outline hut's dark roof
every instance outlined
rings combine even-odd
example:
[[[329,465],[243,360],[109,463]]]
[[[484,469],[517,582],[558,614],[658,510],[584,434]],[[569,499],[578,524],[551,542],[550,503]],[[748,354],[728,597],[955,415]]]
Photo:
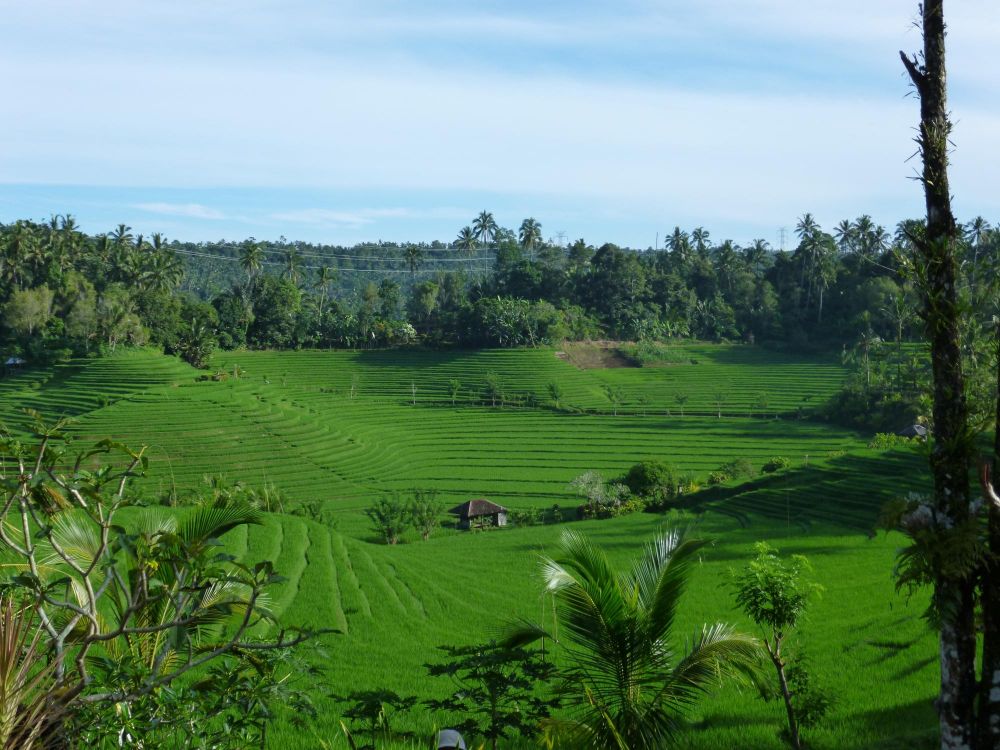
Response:
[[[928,434],[928,431],[926,426],[918,424],[912,424],[898,431],[896,434],[903,437],[913,438],[915,437],[926,438]]]
[[[507,509],[484,498],[478,498],[463,503],[449,510],[449,514],[453,514],[465,518],[469,518],[506,512]]]

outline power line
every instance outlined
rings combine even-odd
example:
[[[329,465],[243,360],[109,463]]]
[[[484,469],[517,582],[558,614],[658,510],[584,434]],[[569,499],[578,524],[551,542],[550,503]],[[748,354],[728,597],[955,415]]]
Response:
[[[172,249],[176,253],[189,256],[234,262],[240,262],[239,258],[221,255],[198,252],[180,249]],[[339,267],[335,269],[338,273],[343,272],[397,273],[412,273],[407,269],[385,269],[363,268],[347,268]],[[285,267],[287,264],[270,261],[262,261],[260,264],[277,267]],[[427,268],[429,269],[416,269],[413,273],[437,273],[440,269]],[[297,267],[302,270],[319,270],[323,267],[306,265]],[[474,268],[470,268],[466,270],[485,272],[489,270],[488,266]]]
[[[353,260],[361,260],[381,262],[381,261],[390,262],[403,259],[399,258],[370,256],[372,255],[363,256],[319,253],[311,253],[295,251],[300,257],[309,258]],[[488,261],[494,258],[490,255],[484,256],[472,256],[465,258],[435,258],[433,262],[444,263],[462,263],[470,261]],[[287,251],[272,249],[266,249],[262,247],[261,249],[263,253],[273,255],[283,253]],[[184,251],[189,253],[194,251]]]

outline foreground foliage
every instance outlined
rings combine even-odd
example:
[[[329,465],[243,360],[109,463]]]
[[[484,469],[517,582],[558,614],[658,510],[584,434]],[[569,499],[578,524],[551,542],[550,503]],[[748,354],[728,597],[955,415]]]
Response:
[[[559,555],[544,562],[545,588],[555,597],[559,631],[558,642],[567,664],[559,691],[570,709],[566,716],[543,723],[549,737],[570,747],[616,748],[620,750],[662,748],[679,730],[683,716],[700,696],[725,680],[743,677],[758,668],[761,651],[756,640],[720,623],[703,626],[682,649],[674,643],[673,623],[693,563],[707,543],[673,531],[660,533],[628,572],[615,571],[605,553],[583,536],[568,530],[561,537]],[[510,634],[512,645],[554,636],[539,626],[525,625]]]
[[[48,425],[36,419],[33,439],[24,441],[5,435],[0,444],[0,536],[5,592],[19,602],[21,625],[5,627],[4,637],[20,643],[21,668],[12,666],[14,647],[8,648],[7,715],[14,704],[16,719],[4,721],[4,732],[30,730],[45,740],[99,743],[103,737],[138,743],[151,742],[163,731],[164,706],[184,706],[186,719],[205,719],[193,730],[196,737],[227,717],[227,709],[243,701],[238,714],[243,738],[263,736],[262,697],[240,698],[241,675],[251,668],[262,678],[248,682],[248,690],[266,690],[281,677],[263,678],[268,651],[289,649],[308,635],[281,633],[269,642],[253,635],[257,626],[270,621],[265,590],[280,580],[269,561],[249,566],[220,553],[218,538],[236,528],[259,523],[259,513],[242,505],[199,506],[180,516],[130,510],[129,480],[140,475],[147,464],[143,449],[133,450],[108,440],[74,454],[61,421]],[[37,623],[37,632],[29,637],[24,618]],[[14,617],[8,600],[7,619]],[[44,698],[31,695],[44,688]]]

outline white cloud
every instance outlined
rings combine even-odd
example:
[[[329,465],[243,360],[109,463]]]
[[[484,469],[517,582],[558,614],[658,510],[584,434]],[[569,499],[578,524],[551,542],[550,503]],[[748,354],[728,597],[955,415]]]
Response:
[[[8,88],[0,138],[0,181],[196,188],[233,187],[383,189],[415,196],[426,190],[451,191],[443,200],[456,202],[469,190],[523,195],[525,206],[542,193],[609,216],[647,214],[728,218],[774,225],[808,209],[837,219],[863,212],[914,216],[921,208],[919,191],[907,178],[918,104],[909,98],[896,51],[919,47],[915,0],[708,0],[695,4],[629,2],[620,18],[591,8],[483,13],[461,6],[405,15],[406,4],[317,4],[117,2],[82,18],[70,12],[75,4],[38,0],[41,10],[13,10],[16,29],[37,21],[37,33],[11,33],[13,46],[0,51]],[[1000,173],[1000,157],[995,148],[998,82],[984,65],[1000,25],[992,0],[970,0],[949,10],[957,152],[952,182],[958,200],[975,194],[985,213],[1000,213],[1000,201],[991,176]],[[603,48],[648,48],[665,31],[710,39],[709,50],[755,37],[812,57],[808,71],[782,65],[781,76],[799,76],[797,86],[767,84],[723,79],[755,70],[753,58],[719,73],[719,85],[699,89],[681,78],[614,80],[602,75]],[[580,67],[504,69],[504,59],[476,59],[462,65],[422,58],[420,44],[430,35],[449,35],[468,49],[492,35],[558,50],[575,43]],[[347,207],[303,200],[288,211],[233,209],[259,219],[352,229],[435,216],[410,209]],[[144,203],[141,210],[178,217],[221,220],[222,213],[201,203]],[[853,74],[870,70],[862,96],[839,78],[838,63],[850,58]],[[440,211],[436,218],[467,220],[466,211]],[[375,53],[346,42],[370,41]],[[26,53],[32,44],[50,45],[42,52]]]
[[[308,208],[283,211],[270,214],[269,218],[274,221],[298,224],[320,225],[333,228],[359,228],[388,219],[457,219],[465,217],[468,212],[462,209],[452,208],[438,208],[422,210],[406,208],[368,208],[343,210],[320,208]]]
[[[227,218],[222,212],[207,206],[195,203],[182,203],[150,202],[137,204],[133,207],[146,212],[168,216],[174,216],[188,218],[210,220],[222,220]]]

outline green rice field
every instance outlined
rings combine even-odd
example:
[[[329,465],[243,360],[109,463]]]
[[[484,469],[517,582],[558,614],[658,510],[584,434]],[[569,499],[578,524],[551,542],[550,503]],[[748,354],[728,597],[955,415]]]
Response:
[[[440,696],[449,686],[426,676],[425,663],[437,659],[436,645],[479,642],[513,617],[545,619],[538,562],[567,525],[557,524],[471,533],[442,528],[426,543],[411,534],[396,548],[378,544],[361,510],[381,494],[418,488],[436,489],[445,507],[481,495],[514,509],[579,504],[567,484],[582,472],[595,469],[611,479],[641,459],[664,459],[702,482],[725,461],[745,457],[757,468],[774,455],[791,459],[790,470],[705,489],[692,497],[697,532],[714,539],[684,599],[677,634],[691,634],[702,622],[731,621],[747,628],[724,585],[730,569],[744,564],[754,542],[765,538],[783,551],[808,554],[825,589],[798,638],[820,683],[835,697],[831,715],[806,735],[814,748],[905,748],[934,745],[935,637],[920,617],[926,600],[895,593],[890,571],[901,537],[870,533],[880,506],[900,493],[926,486],[925,460],[916,449],[875,452],[864,447],[870,438],[812,418],[846,376],[834,359],[796,357],[746,345],[684,346],[685,365],[580,370],[551,350],[456,352],[389,351],[224,352],[211,362],[227,379],[197,381],[201,373],[170,357],[140,350],[31,370],[0,380],[0,419],[14,430],[25,429],[24,408],[74,417],[73,434],[85,440],[107,437],[149,446],[150,472],[141,485],[149,494],[196,490],[208,475],[272,484],[292,499],[321,501],[328,523],[273,513],[263,525],[225,540],[232,552],[247,560],[271,559],[286,581],[271,597],[282,623],[341,629],[342,634],[324,637],[324,681],[315,694],[320,717],[305,730],[282,722],[271,735],[272,748],[345,747],[332,694],[381,687],[425,698]],[[782,707],[733,688],[700,702],[680,743],[689,748],[781,748]],[[642,514],[570,524],[598,540],[624,565],[664,523],[663,516]],[[414,731],[428,735],[449,718],[417,710],[404,719]],[[488,375],[502,382],[503,400],[493,407],[484,390]],[[604,386],[621,389],[621,404],[611,405]],[[552,381],[563,391],[557,405],[547,391]],[[453,403],[449,380],[461,383]],[[682,418],[676,394],[686,397]]]

